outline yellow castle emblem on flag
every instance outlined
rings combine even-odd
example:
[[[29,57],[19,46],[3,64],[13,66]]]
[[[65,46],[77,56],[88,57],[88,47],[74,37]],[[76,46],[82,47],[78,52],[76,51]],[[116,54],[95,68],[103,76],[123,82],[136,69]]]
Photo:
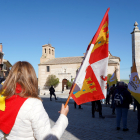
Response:
[[[95,83],[92,81],[91,77],[87,78],[89,79],[84,79],[83,85],[81,90],[74,94],[76,98],[80,97],[81,95],[91,92],[89,93],[94,93],[92,92],[97,91]]]
[[[108,44],[109,42],[109,33],[107,20],[104,25],[102,27],[97,39],[96,44],[95,42],[94,47],[92,51],[93,53],[94,51],[94,50],[105,44]]]

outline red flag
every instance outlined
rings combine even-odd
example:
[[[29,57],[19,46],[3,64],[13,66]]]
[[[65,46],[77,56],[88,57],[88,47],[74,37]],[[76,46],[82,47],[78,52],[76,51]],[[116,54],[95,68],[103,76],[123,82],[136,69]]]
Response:
[[[76,77],[73,85],[75,85],[71,88],[72,93],[72,97],[78,105],[84,103],[92,101],[104,99],[106,96],[107,80],[107,76],[108,56],[108,44],[109,40],[108,21],[108,16],[109,8],[108,8],[98,29],[96,33],[90,43],[88,47],[86,52],[85,57],[82,63],[78,73]]]

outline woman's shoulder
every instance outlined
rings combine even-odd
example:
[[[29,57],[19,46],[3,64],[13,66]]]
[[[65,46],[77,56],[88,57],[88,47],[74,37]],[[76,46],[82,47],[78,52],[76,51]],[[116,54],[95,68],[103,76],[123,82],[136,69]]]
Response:
[[[25,102],[26,105],[32,105],[30,106],[35,105],[42,104],[42,101],[36,98],[30,98],[32,97],[28,98]]]
[[[42,101],[36,98],[28,98],[23,104],[20,110],[24,110],[26,112],[31,112],[29,111],[34,110],[35,107],[37,109],[43,106]]]

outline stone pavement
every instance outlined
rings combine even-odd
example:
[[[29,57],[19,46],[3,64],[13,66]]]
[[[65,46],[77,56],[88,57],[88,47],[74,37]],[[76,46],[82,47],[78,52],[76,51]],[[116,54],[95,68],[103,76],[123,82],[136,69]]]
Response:
[[[82,109],[74,109],[73,99],[70,99],[69,106],[69,111],[68,116],[69,124],[63,135],[60,140],[121,140],[119,139],[126,140],[140,140],[140,135],[136,133],[137,129],[137,112],[133,112],[132,108],[131,107],[128,113],[128,125],[129,131],[126,132],[122,131],[122,127],[121,125],[121,130],[116,130],[116,120],[115,116],[111,115],[111,109],[110,107],[103,104],[102,106],[102,110],[103,114],[106,118],[105,119],[101,119],[99,118],[99,114],[97,111],[95,114],[95,118],[92,118],[91,107],[91,103],[87,103],[82,105]],[[52,101],[49,100],[49,95],[40,96],[43,100],[43,104],[50,118],[51,125],[53,126],[57,119],[58,119],[59,115],[58,111],[61,109],[61,104],[66,102],[66,100],[68,96],[68,94],[57,94],[58,99],[56,102],[52,96]]]

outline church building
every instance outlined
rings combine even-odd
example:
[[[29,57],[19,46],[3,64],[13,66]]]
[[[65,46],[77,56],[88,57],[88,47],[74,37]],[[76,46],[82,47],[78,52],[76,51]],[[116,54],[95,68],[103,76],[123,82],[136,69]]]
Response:
[[[55,58],[55,48],[50,44],[46,44],[42,46],[42,55],[40,59],[40,64],[38,64],[38,84],[40,88],[40,89],[44,89],[48,88],[45,85],[46,81],[48,76],[53,74],[54,76],[55,74],[58,79],[59,77],[59,83],[57,87],[56,86],[55,91],[62,91],[66,89],[67,89],[67,80],[71,81],[71,79],[75,78],[78,70],[84,57],[85,56],[71,57],[67,57]],[[120,58],[118,57],[114,56],[109,52],[108,70],[108,74],[110,74],[112,75],[116,69],[116,73],[118,81],[120,81]]]

